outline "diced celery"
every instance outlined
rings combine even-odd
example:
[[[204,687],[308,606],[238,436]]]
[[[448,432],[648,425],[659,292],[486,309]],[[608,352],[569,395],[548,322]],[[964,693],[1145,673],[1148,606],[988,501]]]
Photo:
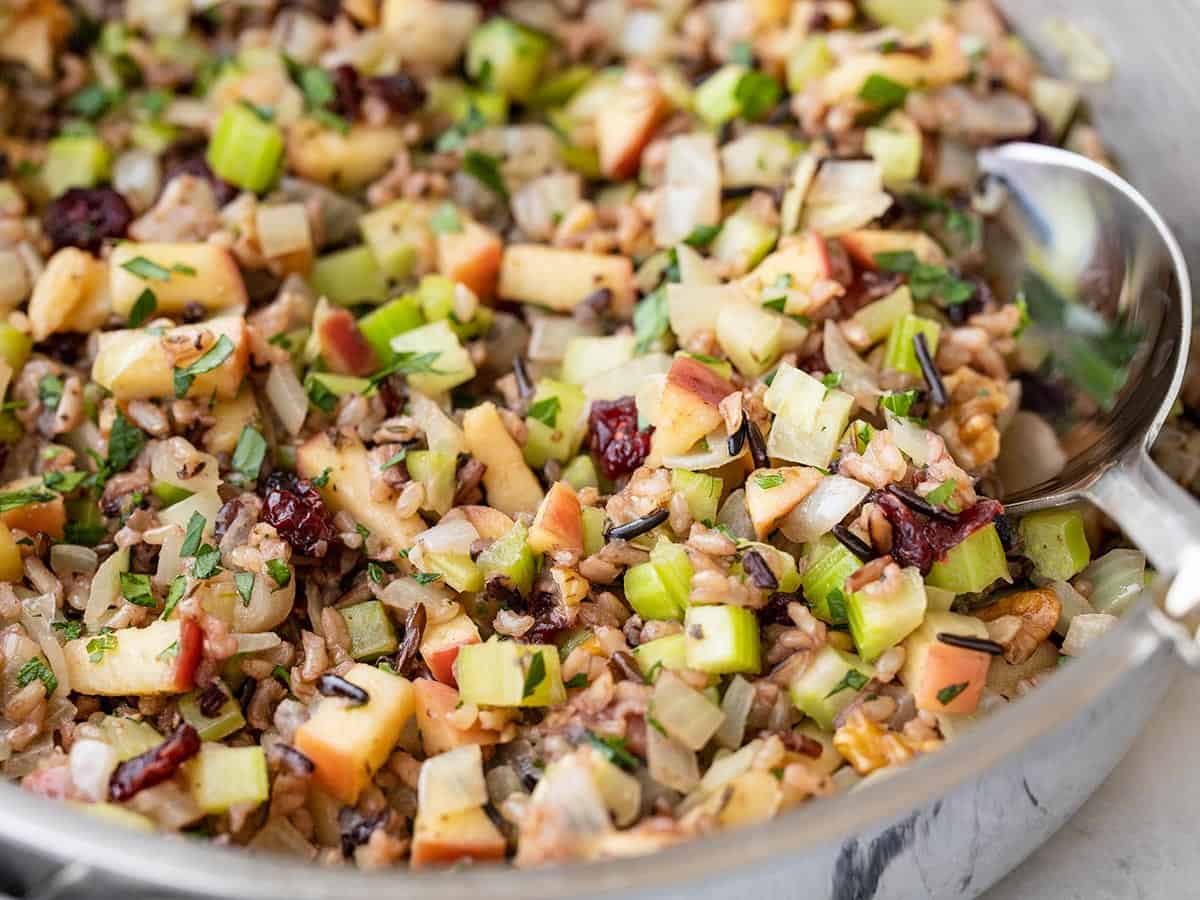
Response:
[[[476,371],[469,354],[463,347],[446,320],[442,320],[413,329],[394,338],[391,343],[392,349],[398,354],[408,354],[414,363],[407,377],[410,385],[427,394],[440,394],[475,377]]]
[[[899,582],[892,591],[882,590],[883,585],[878,584],[850,594],[847,603],[847,615],[851,631],[860,655],[866,662],[873,662],[886,650],[895,645],[921,624],[926,611],[926,597],[924,584],[918,569],[909,567],[902,570]]]
[[[490,125],[502,125],[507,122],[509,111],[509,98],[503,94],[493,91],[467,89],[456,101],[454,107],[456,121],[462,121],[472,114],[472,110]]]
[[[1093,586],[1088,598],[1096,612],[1121,616],[1141,594],[1146,582],[1146,557],[1141,551],[1125,548],[1117,548],[1096,559],[1084,571],[1083,575]]]
[[[1065,581],[1084,569],[1090,561],[1090,550],[1087,540],[1082,515],[1078,509],[1040,510],[1021,519],[1019,527],[1024,549],[1024,555],[1033,562],[1037,574],[1045,578]]]
[[[724,307],[719,311],[716,324],[716,336],[721,348],[730,358],[740,373],[750,378],[758,377],[776,363],[782,350],[782,339],[785,319],[777,313],[749,304],[732,304]]]
[[[465,66],[468,75],[481,84],[520,101],[527,99],[534,90],[550,49],[550,41],[546,36],[504,17],[493,17],[472,32],[467,48]]]
[[[652,674],[658,669],[678,670],[687,668],[686,651],[686,636],[681,632],[644,643],[634,648],[632,652],[644,677],[652,679]]]
[[[587,454],[581,454],[572,459],[563,469],[561,477],[577,491],[587,487],[599,487],[598,475],[592,458]]]
[[[253,109],[242,103],[232,103],[226,107],[216,127],[207,152],[208,164],[217,176],[230,183],[245,190],[260,193],[272,185],[276,179],[284,151],[283,133],[276,123],[262,119]]]
[[[599,179],[603,174],[599,160],[598,150],[594,147],[578,146],[573,144],[565,143],[560,146],[560,155],[564,164],[570,169],[590,179]]]
[[[179,130],[171,124],[159,121],[142,121],[135,124],[130,133],[131,142],[136,146],[151,153],[159,155],[177,141],[179,136]]]
[[[913,181],[918,176],[922,154],[922,137],[919,129],[896,130],[885,127],[866,128],[864,145],[864,149],[880,166],[886,184],[902,184]]]
[[[582,384],[590,378],[616,368],[633,359],[637,340],[633,335],[613,335],[605,337],[580,336],[571,338],[567,343],[563,358],[560,376],[562,381],[574,384]]]
[[[395,652],[397,646],[396,632],[390,617],[382,602],[378,600],[370,600],[341,608],[341,613],[346,623],[351,642],[351,654],[354,659],[359,661],[370,660]]]
[[[481,590],[484,585],[483,573],[475,562],[466,553],[425,553],[427,566],[431,572],[441,574],[445,583],[457,592],[468,592]]]
[[[513,641],[501,641],[494,638],[484,643],[461,646],[455,664],[455,671],[462,702],[491,706],[526,707],[541,707],[559,704],[567,698],[562,680],[558,648],[552,645],[521,644]],[[534,661],[540,655],[541,663]]]
[[[261,746],[234,747],[213,743],[202,744],[200,753],[184,766],[193,797],[200,809],[209,814],[222,813],[237,805],[256,805],[265,801],[269,795],[269,785],[265,752]]]
[[[739,210],[725,220],[711,247],[711,254],[715,259],[733,266],[736,272],[746,272],[753,268],[768,254],[779,238],[778,226],[755,216],[750,205],[743,205]]]
[[[862,566],[863,562],[832,536],[827,535],[808,545],[805,556],[806,565],[800,579],[801,587],[815,617],[830,624],[844,624],[848,621],[845,590],[845,580]]]
[[[698,86],[693,93],[693,109],[709,126],[718,127],[738,116],[742,108],[742,102],[738,96],[738,88],[743,78],[749,71],[746,67],[738,64],[728,64],[719,69]]]
[[[837,60],[829,47],[825,35],[817,34],[806,38],[788,58],[786,65],[786,77],[789,91],[794,94],[802,92],[809,83],[822,76],[832,69]]]
[[[108,715],[101,720],[99,728],[105,741],[116,751],[119,760],[123,761],[137,756],[160,745],[164,740],[163,735],[146,722],[122,716]]]
[[[915,335],[919,333],[924,334],[931,356],[935,356],[941,329],[941,325],[936,321],[912,314],[907,314],[897,322],[890,332],[885,352],[884,367],[920,376],[921,371],[914,346]]]
[[[764,399],[767,408],[776,414],[768,439],[768,454],[772,457],[823,468],[828,466],[840,438],[847,426],[854,401],[852,396],[840,390],[828,388],[810,375],[785,364],[780,366]]]
[[[646,562],[631,567],[626,570],[623,583],[627,602],[643,620],[682,620],[684,616],[684,607],[675,596],[671,594],[657,566],[652,562]]]
[[[486,578],[501,577],[522,594],[529,594],[536,567],[534,556],[527,543],[528,533],[527,525],[517,522],[509,531],[494,542],[478,556],[476,562]]]
[[[390,344],[391,339],[424,324],[419,301],[415,295],[405,295],[376,308],[358,320],[359,329],[374,351],[381,364],[386,366],[396,358]]]
[[[0,321],[0,357],[12,367],[14,376],[21,370],[31,355],[33,343],[32,338],[26,333],[19,330],[7,321]]]
[[[853,654],[826,645],[794,678],[789,686],[790,697],[795,706],[811,718],[825,731],[832,731],[835,717],[852,702],[859,692],[874,676],[874,669]]]
[[[1057,139],[1061,138],[1074,117],[1080,101],[1080,92],[1078,87],[1070,82],[1043,76],[1038,76],[1033,79],[1031,86],[1031,97],[1035,110],[1048,124],[1052,135]]]
[[[783,129],[762,126],[749,129],[737,138],[723,145],[719,152],[723,188],[772,187],[786,181],[792,172],[801,145],[790,137]]]
[[[867,346],[872,345],[888,336],[900,320],[913,312],[913,302],[910,289],[907,285],[902,285],[884,297],[861,308],[851,316],[850,321],[861,328],[867,340]]]
[[[433,237],[428,227],[428,208],[409,200],[399,200],[365,214],[358,222],[364,240],[384,275],[394,281],[404,281],[411,276],[419,257],[431,259],[433,254]]]
[[[364,244],[317,258],[308,279],[315,293],[326,297],[332,303],[347,306],[362,302],[382,301],[387,298],[389,291],[388,280],[378,264],[371,250]]]
[[[525,458],[531,467],[540,468],[549,460],[565,462],[577,453],[586,433],[588,401],[579,385],[545,378],[539,381],[528,411],[538,415],[526,414],[527,439],[524,449]]]
[[[1000,579],[1011,581],[1003,547],[994,524],[989,523],[974,532],[959,544],[951,549],[942,560],[935,562],[928,576],[928,581],[931,585],[953,591],[957,594],[977,593],[984,590]]]
[[[208,717],[200,710],[197,693],[193,692],[181,697],[178,704],[181,717],[190,725],[196,729],[201,739],[205,741],[219,741],[244,727],[245,721],[241,707],[233,697],[228,697],[214,716]]]
[[[339,397],[365,393],[371,385],[367,379],[354,376],[325,372],[310,372],[306,375],[304,385],[311,396],[316,384],[322,390]]]
[[[690,514],[694,520],[701,522],[716,522],[719,503],[723,487],[722,479],[703,473],[693,472],[676,468],[672,473],[672,489],[674,493],[682,494],[687,502]]]
[[[454,281],[443,275],[430,274],[423,277],[418,287],[417,294],[425,320],[431,322],[449,318],[453,308],[455,289]]]
[[[603,509],[596,507],[583,507],[582,512],[584,543],[584,555],[590,555],[598,552],[605,544],[604,532],[605,514]]]
[[[111,154],[102,140],[94,135],[56,137],[47,144],[45,161],[40,173],[44,185],[49,196],[55,197],[72,187],[91,187],[107,179],[111,163]]]
[[[862,0],[861,5],[865,13],[882,26],[895,28],[905,31],[914,31],[927,23],[944,17],[950,8],[946,0]]]
[[[739,672],[758,673],[761,663],[761,645],[758,622],[753,612],[745,608],[723,605],[689,606],[685,619],[686,667],[700,671],[719,674]]]
[[[541,80],[528,99],[528,105],[537,108],[564,105],[594,74],[594,69],[585,65],[573,65]]]
[[[405,464],[411,478],[423,486],[425,497],[421,507],[443,516],[453,504],[456,482],[457,458],[452,454],[435,451],[409,451],[405,458]]]
[[[154,481],[151,486],[151,493],[161,501],[163,507],[168,507],[191,496],[193,492],[181,487],[162,481]]]

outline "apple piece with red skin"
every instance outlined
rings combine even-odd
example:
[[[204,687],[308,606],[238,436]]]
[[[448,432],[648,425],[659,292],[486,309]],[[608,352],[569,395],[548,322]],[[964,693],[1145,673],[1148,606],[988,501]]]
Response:
[[[657,128],[669,111],[669,102],[657,84],[650,82],[637,84],[627,83],[617,88],[597,117],[596,124],[599,145],[598,149],[601,170],[606,177],[614,179],[626,179],[635,175],[640,165],[642,152],[652,139]]]
[[[331,371],[340,374],[358,376],[370,375],[380,367],[375,352],[361,332],[353,315],[347,309],[332,306],[322,300],[314,316],[314,328],[321,357]]]
[[[874,271],[878,270],[877,257],[882,254],[912,252],[920,263],[942,266],[946,265],[946,257],[940,246],[925,233],[914,231],[887,231],[879,229],[863,229],[844,233],[839,239],[849,255],[861,267]]]
[[[204,641],[204,631],[193,617],[180,618],[179,650],[176,660],[173,686],[175,691],[182,693],[191,690],[194,686],[196,672],[201,661]]]
[[[567,482],[558,481],[551,487],[538,509],[528,535],[528,545],[534,553],[547,553],[558,550],[570,550],[578,556],[583,554],[583,532],[581,503],[575,491]]]
[[[451,717],[460,704],[460,693],[452,686],[435,680],[424,678],[413,680],[416,719],[425,755],[429,757],[468,744],[493,745],[499,742],[499,733],[484,728],[476,722],[470,728],[462,729],[454,723]]]
[[[648,464],[657,465],[665,457],[685,454],[700,440],[722,425],[723,419],[719,409],[720,402],[736,390],[731,383],[694,358],[681,356],[675,359],[668,373],[659,408]]]
[[[775,469],[757,469],[747,480],[745,486],[745,501],[747,510],[759,540],[763,540],[774,530],[776,523],[790,512],[812,492],[823,477],[817,469],[804,466],[791,466]]]
[[[740,284],[751,297],[761,297],[764,291],[779,287],[785,282],[788,292],[810,293],[818,281],[828,281],[836,296],[836,284],[833,279],[833,266],[826,238],[815,232],[807,232],[784,238],[777,249],[762,260],[757,267],[742,278]],[[789,303],[788,314],[802,314],[802,310]],[[821,305],[826,301],[817,296],[809,308]]]
[[[0,513],[0,522],[10,529],[19,530],[31,535],[44,533],[55,540],[63,540],[66,518],[65,504],[62,495],[54,494],[52,499],[45,502],[26,504]],[[35,476],[14,481],[0,489],[5,493],[24,490],[34,490],[49,494],[53,493],[45,491],[41,478]]]
[[[72,689],[95,696],[145,696],[182,693],[192,689],[203,645],[203,631],[193,619],[178,618],[166,621],[157,620],[144,627],[121,628],[102,636],[88,635],[66,642],[63,651]]]
[[[474,505],[454,507],[441,519],[440,523],[465,519],[475,528],[481,538],[489,540],[496,540],[508,533],[514,525],[514,520],[499,510],[490,507]]]
[[[429,626],[425,629],[420,646],[419,651],[430,671],[439,682],[453,686],[458,686],[453,668],[461,646],[480,642],[478,627],[472,619],[463,612],[446,622]]]
[[[441,816],[416,816],[411,854],[411,866],[416,869],[432,866],[444,866],[467,860],[482,862],[504,860],[507,847],[504,837],[482,808],[474,808]]]
[[[490,300],[495,294],[502,256],[503,244],[498,234],[493,230],[476,222],[464,221],[460,231],[440,233],[437,238],[437,256],[439,273],[470,288],[480,300]]]

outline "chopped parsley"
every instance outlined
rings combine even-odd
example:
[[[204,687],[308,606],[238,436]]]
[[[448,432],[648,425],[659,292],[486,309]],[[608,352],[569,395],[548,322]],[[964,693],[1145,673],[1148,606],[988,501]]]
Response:
[[[64,527],[64,542],[83,546],[94,547],[103,541],[107,534],[107,530],[101,525],[93,523],[87,523],[67,522]]]
[[[488,124],[486,119],[473,102],[469,107],[464,117],[440,135],[435,144],[435,150],[440,153],[450,152],[462,148],[466,137],[482,129]]]
[[[265,565],[269,575],[279,588],[284,588],[290,583],[292,575],[288,564],[282,559],[275,558],[267,561]]]
[[[655,661],[648,671],[644,673],[643,678],[644,683],[649,684],[653,684],[664,665],[662,659]]]
[[[122,471],[129,466],[145,446],[146,436],[138,427],[128,420],[122,412],[118,410],[111,429],[108,442],[108,457],[104,467],[106,476]]]
[[[436,234],[459,233],[464,230],[457,209],[454,204],[447,202],[438,207],[430,216],[428,220],[430,229]]]
[[[636,340],[635,352],[639,354],[646,353],[655,342],[667,335],[669,328],[669,311],[666,290],[660,287],[639,301],[633,312],[633,322]]]
[[[734,93],[739,106],[741,117],[747,120],[760,119],[773,109],[779,101],[781,94],[780,84],[772,77],[759,71],[751,70],[744,73],[737,82]]]
[[[31,487],[12,491],[0,492],[0,513],[8,512],[26,506],[54,501],[57,496],[50,492]]]
[[[826,390],[824,397],[828,397],[829,393],[841,385],[843,378],[843,372],[829,372],[820,379]]]
[[[143,256],[137,256],[123,263],[120,267],[145,281],[169,281],[172,271]]]
[[[528,417],[535,420],[552,429],[556,427],[557,419],[562,406],[558,396],[549,396],[532,404],[527,411]]]
[[[56,410],[62,398],[65,386],[61,378],[51,373],[42,377],[38,383],[38,392],[39,398],[45,408],[49,410]]]
[[[579,671],[576,675],[564,682],[564,687],[568,689],[575,689],[587,687],[589,683],[587,674]]]
[[[907,275],[909,288],[915,300],[924,301],[938,296],[946,306],[963,303],[971,299],[976,291],[976,286],[955,276],[944,267],[920,262],[915,253],[907,250],[877,254],[875,258],[877,266],[884,271]]]
[[[714,225],[699,225],[695,226],[688,236],[684,238],[684,243],[695,248],[700,249],[705,248],[710,245],[721,231],[722,225],[718,224]]]
[[[901,106],[905,101],[909,90],[906,86],[878,73],[871,73],[863,83],[859,91],[858,98],[885,111]]]
[[[939,690],[936,695],[938,700],[943,706],[947,706],[965,690],[970,686],[968,681],[949,685]]]
[[[198,512],[193,512],[187,524],[184,539],[179,551],[181,556],[195,556],[198,551],[207,520]]]
[[[49,697],[57,690],[58,681],[53,672],[40,657],[33,657],[25,662],[18,671],[17,678],[17,685],[22,688],[36,680],[41,681],[43,685],[45,696]]]
[[[370,531],[366,526],[361,523],[355,523],[355,529],[357,533],[364,541],[368,539],[370,535]]]
[[[918,392],[913,389],[900,392],[890,392],[883,395],[880,399],[880,406],[900,417],[908,417],[911,410],[918,397]]]
[[[943,506],[950,510],[951,501],[957,487],[956,479],[948,479],[940,484],[932,491],[925,496],[926,501],[935,506]],[[951,512],[957,511],[952,509]]]
[[[781,296],[776,298],[763,302],[762,307],[781,313],[785,311],[787,297]]]
[[[186,590],[187,582],[186,576],[181,574],[175,577],[172,582],[169,589],[162,613],[160,618],[164,620],[169,618],[182,598]]]
[[[83,482],[90,478],[90,473],[71,470],[69,471],[55,471],[47,472],[43,477],[43,482],[46,487],[63,494],[69,494],[79,489]]]
[[[863,674],[855,669],[849,669],[842,678],[825,697],[825,700],[847,689],[851,689],[857,692],[867,685],[869,679]]]
[[[122,96],[122,92],[118,90],[110,90],[97,83],[92,83],[73,94],[67,103],[68,110],[83,117],[93,120],[97,119],[119,102]]]
[[[382,464],[381,469],[389,469],[405,461],[408,452],[407,448],[403,448]]]
[[[312,479],[310,483],[314,486],[320,488],[326,487],[329,481],[331,472],[332,471],[331,467],[326,467],[321,473],[320,475]]]
[[[522,700],[529,698],[538,688],[546,678],[546,663],[540,650],[530,656],[529,666],[525,674],[522,693]]]
[[[179,655],[179,641],[177,640],[166,647],[157,655],[157,659],[162,662],[168,662]]]
[[[373,388],[382,381],[395,374],[446,374],[434,368],[434,364],[441,355],[439,351],[420,353],[413,351],[404,351],[397,353],[394,360],[369,379],[368,389]]]
[[[833,588],[827,595],[827,603],[830,620],[834,622],[845,622],[847,617],[846,606],[846,599],[843,591],[839,588]]]
[[[500,169],[500,162],[496,157],[476,150],[467,150],[464,155],[462,163],[463,171],[478,181],[484,186],[506,201],[509,197],[509,193]]]
[[[367,574],[370,581],[376,584],[382,584],[386,573],[383,567],[377,561],[369,561],[367,565]]]
[[[197,274],[197,270],[192,266],[181,263],[176,263],[172,265],[171,270],[174,273],[189,276],[194,276]]]
[[[236,589],[244,607],[248,607],[250,605],[252,593],[255,582],[255,575],[250,572],[240,572],[234,574],[234,580]]]
[[[126,572],[121,572],[119,578],[121,594],[126,600],[135,605],[150,608],[156,607],[157,602],[153,595],[149,574],[141,574]]]
[[[309,400],[313,406],[326,413],[331,413],[336,409],[338,402],[338,396],[332,391],[320,380],[310,376],[305,382],[305,389]]]
[[[99,663],[107,652],[116,650],[118,646],[118,637],[109,629],[89,641],[85,647],[90,662]]]
[[[414,574],[414,578],[418,584],[426,585],[434,582],[438,580],[442,577],[440,573],[431,573],[419,572]]]
[[[782,486],[785,482],[785,476],[780,472],[772,472],[769,471],[756,473],[754,477],[758,487],[764,490],[769,490]]]
[[[242,430],[233,454],[231,464],[234,469],[250,481],[258,478],[267,450],[267,442],[259,431],[250,425],[245,425]]]
[[[625,739],[613,736],[602,736],[588,730],[588,739],[590,744],[616,766],[627,771],[632,771],[637,768],[638,760],[627,748]]]
[[[235,348],[231,339],[226,335],[221,335],[217,342],[196,360],[184,368],[175,368],[174,373],[174,390],[176,398],[181,398],[185,396],[197,376],[204,374],[216,368],[226,361],[233,353]]]
[[[65,620],[52,623],[52,628],[63,636],[66,641],[74,640],[80,637],[83,632],[83,622],[75,620]]]
[[[219,549],[210,545],[202,545],[197,552],[192,567],[192,577],[199,579],[206,579],[211,577],[220,570],[221,553]]]

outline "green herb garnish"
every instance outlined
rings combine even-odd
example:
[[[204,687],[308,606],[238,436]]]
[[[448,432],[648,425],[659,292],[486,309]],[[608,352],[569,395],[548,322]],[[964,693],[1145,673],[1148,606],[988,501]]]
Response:
[[[33,657],[26,661],[19,669],[17,675],[17,685],[22,688],[36,680],[41,681],[44,688],[44,695],[48,698],[57,690],[58,681],[53,672],[40,657]]]
[[[219,565],[221,557],[220,549],[209,545],[202,545],[197,552],[191,569],[193,578],[206,579],[217,573],[220,569]]]
[[[248,572],[239,572],[234,575],[235,585],[244,607],[248,607],[251,602],[252,593],[255,582],[255,577],[254,573]]]
[[[250,481],[258,478],[267,450],[267,442],[259,431],[247,424],[242,430],[233,454],[231,464],[234,469]]]
[[[588,740],[591,745],[611,762],[626,771],[634,771],[637,767],[639,760],[627,749],[625,739],[612,736],[602,736],[588,730]]]
[[[430,228],[435,234],[458,233],[464,231],[457,209],[454,204],[447,202],[438,207],[429,217],[428,222]]]
[[[150,608],[156,606],[157,602],[153,595],[149,575],[126,572],[121,572],[119,578],[121,594],[126,600],[135,605]]]
[[[143,256],[137,256],[123,263],[120,267],[144,280],[151,281],[168,281],[171,276],[171,271],[164,267]]]
[[[527,411],[528,417],[540,422],[549,428],[555,428],[561,407],[560,399],[556,396],[550,396],[532,404]]]
[[[764,490],[769,490],[782,486],[785,482],[785,476],[779,472],[761,472],[755,474],[754,478],[758,487]]]
[[[530,697],[544,681],[546,677],[546,665],[541,651],[536,651],[530,658],[530,663],[525,675],[522,694],[522,700]]]
[[[233,353],[235,349],[233,342],[227,335],[221,335],[217,342],[208,350],[192,363],[184,368],[175,368],[174,373],[174,390],[176,398],[181,398],[185,396],[197,376],[204,374],[216,368],[226,361]]]
[[[855,691],[859,691],[867,684],[869,679],[860,672],[854,669],[850,669],[825,697],[827,699],[839,693],[844,690],[851,689]]]
[[[962,682],[946,686],[938,691],[936,696],[939,702],[944,706],[948,705],[965,690],[969,687],[969,682]]]
[[[276,584],[279,589],[285,587],[291,582],[291,571],[285,560],[276,558],[266,561],[266,568],[269,575]]]
[[[163,611],[160,618],[164,620],[168,619],[173,612],[184,595],[187,584],[186,576],[181,574],[175,577],[170,586],[164,605]]]
[[[88,642],[85,647],[90,662],[99,663],[103,658],[106,652],[116,650],[118,645],[118,638],[110,629],[102,633]]]
[[[646,353],[655,342],[667,335],[670,324],[666,290],[660,287],[639,301],[634,310],[633,319],[636,341],[635,352],[639,354]]]
[[[499,160],[494,156],[475,150],[467,150],[463,156],[462,167],[464,172],[474,178],[487,188],[506,201],[509,197],[508,190],[501,172]]]
[[[207,520],[198,512],[192,512],[186,527],[184,539],[180,548],[180,556],[195,556],[198,551]]]
[[[140,327],[153,316],[157,309],[157,298],[153,291],[148,288],[143,290],[136,300],[127,318],[127,324],[131,329]]]

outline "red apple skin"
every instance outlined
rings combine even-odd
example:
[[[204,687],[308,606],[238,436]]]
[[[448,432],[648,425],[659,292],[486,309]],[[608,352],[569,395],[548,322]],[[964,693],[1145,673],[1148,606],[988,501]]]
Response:
[[[502,512],[491,507],[467,505],[453,508],[439,521],[443,522],[464,519],[472,524],[478,532],[481,538],[495,540],[500,538],[513,528],[514,522],[511,518]]]
[[[322,358],[332,371],[341,375],[366,376],[377,370],[379,366],[375,352],[360,331],[353,316],[348,310],[338,308],[329,310],[317,321],[318,341]]]
[[[700,362],[690,357],[682,356],[675,359],[667,376],[667,382],[699,398],[707,405],[717,408],[721,400],[736,390],[731,383]]]
[[[203,630],[193,618],[182,618],[180,622],[179,653],[176,660],[174,683],[174,691],[186,692],[193,689],[195,674],[201,660],[204,640]]]
[[[597,118],[601,169],[607,177],[618,179],[630,178],[636,174],[640,164],[642,152],[652,138],[658,125],[667,114],[669,107],[665,97],[657,85],[624,86]]]
[[[483,728],[477,723],[466,729],[459,728],[448,718],[459,707],[460,695],[455,688],[441,682],[423,678],[413,681],[415,712],[424,750],[427,755],[434,755],[468,744],[492,745],[498,742],[500,734]]]
[[[865,269],[876,271],[878,267],[876,257],[881,253],[912,251],[922,263],[941,265],[946,261],[944,253],[934,241],[922,232],[885,231],[876,229],[862,229],[843,234],[838,239],[856,264]]]
[[[503,250],[503,244],[498,234],[491,229],[478,223],[468,222],[461,233],[446,233],[438,236],[438,265],[440,273],[470,288],[480,300],[489,301],[495,294]]]
[[[428,629],[419,651],[426,664],[436,679],[444,684],[457,687],[454,665],[461,646],[481,642],[477,627],[465,614],[461,614],[448,622]]]
[[[424,658],[431,672],[439,682],[457,688],[457,682],[454,673],[454,665],[461,647],[466,644],[480,643],[478,637],[464,641],[462,644],[455,644],[430,651]]]
[[[582,556],[583,546],[582,512],[579,499],[573,488],[565,482],[556,482],[550,489],[539,508],[529,533],[529,545],[536,553],[564,549]]]

